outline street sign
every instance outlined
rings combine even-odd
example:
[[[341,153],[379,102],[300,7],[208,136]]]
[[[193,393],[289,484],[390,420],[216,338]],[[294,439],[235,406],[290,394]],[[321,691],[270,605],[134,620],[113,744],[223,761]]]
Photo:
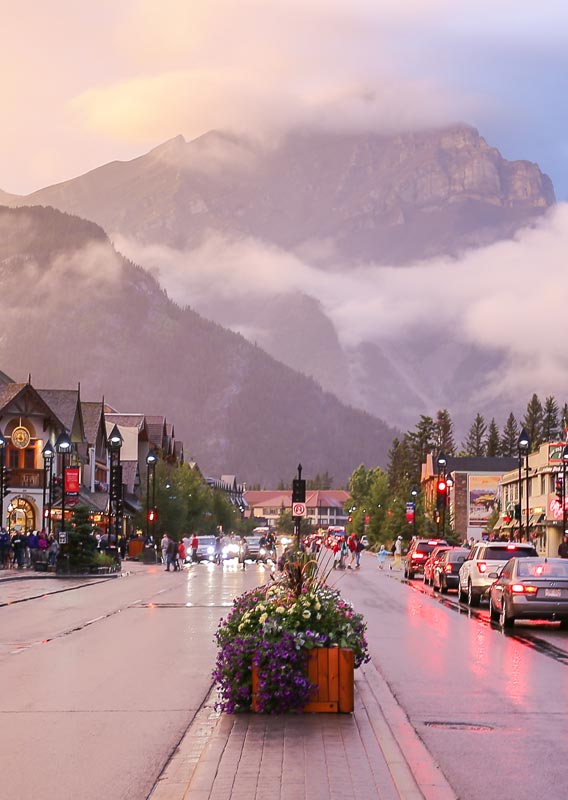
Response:
[[[305,503],[299,502],[295,502],[297,503],[293,503],[292,510],[292,516],[297,517],[302,517],[306,516],[306,507]]]
[[[63,545],[67,544],[67,533],[65,532],[60,532],[59,535],[59,545]]]

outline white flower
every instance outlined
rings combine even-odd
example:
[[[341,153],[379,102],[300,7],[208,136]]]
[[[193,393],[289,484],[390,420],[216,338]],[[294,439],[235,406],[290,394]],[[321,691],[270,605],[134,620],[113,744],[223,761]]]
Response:
[[[302,612],[302,615],[305,619],[309,619],[311,615],[311,612],[307,609]]]
[[[316,617],[319,621],[322,617],[323,616],[319,613],[317,613]]]
[[[285,613],[285,608],[282,606],[278,606],[277,608],[276,606],[275,612],[281,614]]]

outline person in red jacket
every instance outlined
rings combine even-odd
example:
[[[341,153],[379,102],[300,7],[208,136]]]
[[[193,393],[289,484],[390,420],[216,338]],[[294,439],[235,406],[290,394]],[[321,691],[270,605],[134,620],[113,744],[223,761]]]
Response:
[[[357,537],[354,531],[349,537],[347,541],[347,545],[351,556],[350,561],[348,567],[349,569],[353,568],[354,563],[356,568],[359,566],[356,562],[357,562]]]
[[[192,562],[197,564],[198,560],[198,551],[199,541],[197,536],[194,532],[191,542],[192,556]]]

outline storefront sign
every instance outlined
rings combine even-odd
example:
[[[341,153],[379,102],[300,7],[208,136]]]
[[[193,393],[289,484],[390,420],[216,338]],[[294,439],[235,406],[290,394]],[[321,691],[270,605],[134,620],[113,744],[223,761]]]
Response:
[[[562,463],[562,455],[565,445],[564,443],[556,443],[554,444],[549,444],[548,448],[548,463]]]
[[[65,494],[68,495],[78,494],[80,489],[80,481],[79,477],[80,471],[79,467],[69,467],[65,469]]]

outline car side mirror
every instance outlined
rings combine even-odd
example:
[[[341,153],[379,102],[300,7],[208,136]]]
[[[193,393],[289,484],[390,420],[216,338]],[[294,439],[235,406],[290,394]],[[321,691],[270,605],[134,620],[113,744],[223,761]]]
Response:
[[[500,575],[500,573],[498,572],[490,572],[489,574],[488,572],[488,577],[494,579],[498,579]]]

